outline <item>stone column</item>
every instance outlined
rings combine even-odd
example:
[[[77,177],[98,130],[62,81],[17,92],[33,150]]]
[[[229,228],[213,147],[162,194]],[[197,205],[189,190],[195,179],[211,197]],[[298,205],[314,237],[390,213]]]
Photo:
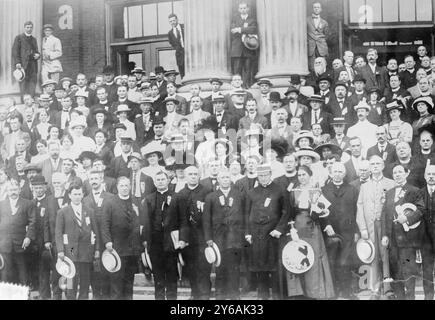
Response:
[[[270,78],[275,86],[284,87],[289,85],[289,75],[293,74],[308,75],[307,40],[307,23],[306,0],[256,0],[260,44],[259,69],[256,79],[266,77]]]
[[[193,83],[200,83],[204,92],[211,89],[208,81],[212,77],[218,77],[226,82],[230,82],[231,77],[230,70],[231,63],[229,58],[230,46],[231,4],[231,0],[184,0],[185,26],[185,66],[186,74],[182,82],[183,86],[180,90],[180,92],[188,91],[188,86]]]

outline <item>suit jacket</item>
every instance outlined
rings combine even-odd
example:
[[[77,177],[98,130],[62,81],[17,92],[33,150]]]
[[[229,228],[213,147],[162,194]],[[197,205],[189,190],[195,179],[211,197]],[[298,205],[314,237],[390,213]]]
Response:
[[[346,171],[345,181],[350,182],[358,178],[358,173],[355,168],[351,157],[351,159],[344,163],[344,164]]]
[[[12,67],[15,68],[16,64],[21,64],[24,69],[26,70],[29,63],[32,62],[36,63],[33,57],[34,54],[39,52],[36,38],[32,36],[28,37],[23,33],[17,36],[16,35],[12,48]],[[35,74],[38,70],[34,70]]]
[[[111,103],[115,102],[118,98],[117,92],[118,88],[118,84],[117,86],[115,82],[111,82],[113,83],[109,85],[107,84],[103,85],[106,89],[108,96],[107,100],[108,98],[109,103]]]
[[[241,192],[245,194],[245,195],[251,190],[259,185],[257,179],[258,178],[249,178],[246,176],[245,176],[237,181],[236,181],[235,185],[239,190]]]
[[[347,97],[344,101],[343,111],[341,109],[337,99],[336,98],[332,100],[330,100],[329,104],[325,106],[325,111],[330,110],[330,114],[331,113],[333,118],[340,117],[344,117],[347,123],[346,128],[348,128],[355,124],[357,121],[357,117],[351,101]]]
[[[103,209],[103,204],[109,201],[112,201],[115,196],[109,192],[103,191],[101,193],[97,199],[96,203],[92,190],[83,200],[83,204],[87,207],[93,210],[96,220],[98,231],[98,235],[101,240],[102,238],[102,232],[103,214],[104,216]],[[100,247],[97,249],[102,253],[105,249],[104,244],[100,240]]]
[[[264,130],[269,128],[267,119],[263,116],[258,113],[257,113],[253,120],[252,121],[248,115],[247,115],[240,119],[239,122],[239,130],[249,130],[252,124],[260,124]]]
[[[213,240],[221,250],[232,249],[242,249],[245,243],[244,235],[246,220],[244,209],[245,207],[245,197],[243,193],[239,191],[236,187],[232,186],[227,197],[226,198],[221,190],[216,191],[207,195],[205,199],[204,211],[202,220],[204,232],[205,241]]]
[[[314,56],[316,47],[321,57],[328,56],[328,46],[326,40],[329,33],[329,26],[326,20],[320,18],[319,26],[316,29],[312,16],[307,17],[307,26],[308,48],[308,56]]]
[[[41,173],[44,177],[47,183],[50,185],[52,180],[52,174],[55,172],[61,172],[62,165],[63,161],[62,159],[59,159],[59,163],[57,168],[54,168],[51,161],[51,158],[44,160],[41,164],[42,171]]]
[[[361,75],[366,81],[366,87],[369,88],[375,87],[379,88],[383,93],[385,89],[387,85],[387,83],[385,77],[385,67],[381,67],[377,65],[376,66],[375,71],[375,75],[372,71],[371,67],[367,64],[366,66],[357,69],[357,73]]]
[[[52,195],[46,195],[41,204],[41,208],[45,208],[45,213],[43,218],[45,219],[44,232],[44,243],[51,242],[53,250],[57,251],[55,232],[57,215],[58,211],[61,207],[57,201],[57,199]],[[68,204],[68,199],[63,197],[62,201],[65,206]],[[41,215],[41,212],[38,213]]]
[[[112,161],[110,166],[111,170],[109,176],[110,176],[116,179],[120,177],[120,176],[124,176],[129,177],[130,173],[130,169],[126,166],[128,165],[124,160],[124,159],[121,154],[120,156],[114,158]]]
[[[90,263],[93,261],[95,252],[100,248],[100,240],[94,211],[82,204],[82,221],[80,226],[71,205],[69,205],[59,210],[57,216],[55,233],[57,252],[62,252],[74,262],[79,262]]]
[[[36,219],[35,215],[36,208],[33,202],[29,200],[18,198],[17,203],[16,212],[13,216],[8,196],[6,199],[0,202],[0,252],[5,254],[13,252],[20,253],[25,252],[22,247],[23,241],[26,237],[33,241],[35,240],[35,227]]]
[[[57,213],[55,202],[53,197],[49,195],[45,195],[44,198],[39,201],[36,199],[31,200],[35,208],[35,240],[31,242],[32,249],[38,252],[43,249],[46,242],[50,242],[50,235],[49,216]]]
[[[156,188],[153,179],[149,176],[142,172],[141,171],[140,178],[140,190],[141,196],[140,198],[142,199],[147,195],[152,193],[156,191]],[[129,177],[131,182],[133,182],[132,175],[132,170],[130,170],[130,175]]]
[[[329,207],[330,215],[326,218],[327,220],[326,225],[330,224],[336,233],[344,237],[348,241],[352,241],[354,234],[358,232],[358,227],[356,223],[356,219],[357,205],[359,190],[355,187],[345,182],[338,188],[331,182],[325,185],[322,189],[323,196],[331,202],[331,206]]]
[[[177,65],[184,65],[184,48],[181,43],[181,39],[177,38],[174,34],[172,28],[168,33],[168,40],[171,45],[176,51],[176,57]],[[184,29],[184,25],[179,24],[181,29],[181,34],[185,45]]]
[[[318,123],[320,123],[322,129],[322,133],[325,134],[329,134],[333,132],[333,128],[332,130],[330,123],[332,122],[332,115],[322,110],[321,109],[319,116]],[[312,111],[311,110],[309,111],[304,113],[302,117],[303,126],[302,129],[305,130],[311,130],[312,115]]]
[[[389,238],[391,246],[402,248],[421,248],[422,240],[424,233],[424,225],[420,224],[417,228],[411,229],[407,232],[405,232],[401,224],[393,222],[397,217],[396,208],[397,205],[401,205],[405,203],[411,203],[418,207],[416,211],[407,215],[407,220],[409,225],[413,225],[422,219],[423,214],[425,207],[425,202],[419,189],[409,184],[405,184],[402,189],[403,197],[395,199],[395,196],[397,187],[391,189],[386,193],[386,197],[381,216],[382,236],[383,238],[385,236]]]
[[[241,17],[239,13],[231,23],[231,29],[236,28],[241,28],[241,33],[234,33],[236,34],[231,33],[231,51],[230,55],[232,58],[249,57],[255,56],[257,50],[250,50],[245,47],[242,42],[242,35],[257,34],[257,22],[255,18],[249,15],[245,22]]]
[[[116,179],[112,178],[113,177],[104,176],[104,188],[103,186],[104,191],[113,195],[115,195],[118,193]],[[89,180],[85,180],[84,182],[83,180],[83,185],[84,193],[86,196],[90,194],[92,189],[91,184],[90,186]]]
[[[399,74],[401,81],[402,86],[406,89],[408,89],[416,85],[417,85],[416,72],[417,74],[417,68],[414,68],[414,72],[412,73],[411,73],[407,70],[404,71]]]
[[[350,148],[350,138],[346,136],[344,136],[340,144],[335,136],[331,141],[330,139],[330,143],[340,146],[340,148],[344,151],[349,148]]]
[[[44,37],[42,42],[42,67],[47,70],[47,72],[54,73],[63,72],[62,66],[59,59],[62,55],[62,45],[60,39],[52,35],[48,38]]]
[[[375,145],[371,147],[367,150],[367,154],[366,159],[370,159],[371,156],[376,155],[381,157],[384,161],[386,165],[395,161],[396,159],[396,153],[395,146],[387,142],[387,146],[382,155],[379,150],[378,144]]]
[[[126,207],[123,202],[118,196],[114,196],[112,200],[102,204],[103,215],[102,224],[102,237],[103,245],[105,245],[109,242],[113,242],[113,248],[117,251],[120,256],[134,256],[138,255],[141,247],[140,242],[140,225],[144,226],[140,222],[143,218],[143,209],[139,206],[136,213],[133,207]],[[132,204],[131,198],[128,199],[129,203]]]
[[[171,231],[179,230],[179,240],[187,241],[188,229],[187,222],[185,213],[180,210],[180,199],[174,192],[168,191],[166,194],[166,200],[163,207],[162,218],[163,250],[167,252],[175,252],[174,245],[171,236]],[[144,213],[144,228],[141,237],[141,241],[147,241],[151,246],[155,245],[156,247],[160,243],[153,243],[153,233],[158,232],[153,229],[153,223],[155,218],[156,208],[157,191],[147,195],[142,202]]]
[[[137,142],[139,146],[143,146],[145,142],[146,141],[154,138],[153,123],[154,119],[154,115],[150,113],[149,124],[149,128],[146,128],[144,123],[143,116],[144,115],[139,115],[134,121],[136,132]]]
[[[424,233],[423,239],[425,246],[427,243],[431,249],[435,248],[435,230],[434,226],[435,220],[435,194],[430,195],[426,186],[420,190],[420,193],[424,202],[424,206],[421,210],[423,214],[422,217],[422,222],[424,222]]]
[[[236,132],[238,129],[238,120],[233,114],[228,111],[224,111],[220,124],[218,121],[218,129],[222,129],[224,127],[227,131],[230,129],[234,129]],[[212,115],[210,118],[217,121],[216,115]]]

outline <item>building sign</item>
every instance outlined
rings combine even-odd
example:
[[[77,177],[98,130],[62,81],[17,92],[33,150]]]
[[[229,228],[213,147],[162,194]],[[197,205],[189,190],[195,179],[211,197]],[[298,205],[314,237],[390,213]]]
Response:
[[[379,25],[385,26],[419,24],[431,24],[433,19],[432,15],[433,7],[432,0],[348,0],[349,19],[348,23],[362,28],[370,28]]]
[[[59,28],[62,30],[72,30],[73,28],[73,8],[69,5],[62,5],[61,7],[60,5],[58,12],[60,15],[60,17],[58,21]]]

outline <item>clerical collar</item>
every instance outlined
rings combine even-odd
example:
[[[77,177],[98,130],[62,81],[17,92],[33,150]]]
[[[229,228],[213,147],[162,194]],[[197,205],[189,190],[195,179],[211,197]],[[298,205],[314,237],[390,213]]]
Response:
[[[195,190],[199,185],[200,184],[197,184],[193,187],[192,187],[189,185],[186,186],[191,190]]]
[[[247,178],[248,178],[252,179],[257,178],[257,174],[255,173],[247,173]]]
[[[272,180],[271,180],[265,185],[263,185],[261,184],[262,187],[265,188],[271,184],[272,182]]]
[[[341,186],[343,183],[343,181],[339,183],[338,183],[334,181],[332,181],[335,186]]]
[[[103,188],[101,184],[100,187],[96,190],[94,189],[92,190],[93,194],[101,194],[101,193],[103,190]]]
[[[104,105],[108,103],[108,100],[103,100],[105,101],[100,101],[100,104]]]
[[[28,37],[32,37],[32,34],[23,33]]]
[[[430,149],[426,151],[426,150],[421,149],[421,153],[425,155],[427,155],[431,153],[431,150]]]
[[[36,200],[38,201],[41,201],[45,198],[46,194],[43,195],[43,196],[39,198],[37,196]]]
[[[414,73],[415,69],[415,68],[411,69],[407,69],[407,71],[410,73]]]
[[[106,82],[107,87],[108,86],[111,86],[114,82],[113,81],[111,82]]]
[[[168,188],[167,188],[163,191],[161,191],[157,190],[158,193],[162,194],[162,195],[168,191]]]
[[[119,98],[118,100],[119,102],[123,102],[127,101],[127,97],[123,99]]]
[[[393,88],[391,89],[393,93],[398,92],[400,89],[400,87],[394,89]]]
[[[286,172],[285,175],[285,176],[289,178],[294,177],[297,175],[297,171],[296,170],[291,173]]]
[[[396,182],[396,187],[401,187],[402,188],[406,185],[406,181],[402,182],[404,183],[398,184]]]
[[[125,196],[121,196],[119,193],[118,196],[121,200],[127,200],[131,197],[129,195]]]
[[[355,93],[358,94],[363,94],[364,92],[364,90],[360,91],[357,91],[356,89]]]

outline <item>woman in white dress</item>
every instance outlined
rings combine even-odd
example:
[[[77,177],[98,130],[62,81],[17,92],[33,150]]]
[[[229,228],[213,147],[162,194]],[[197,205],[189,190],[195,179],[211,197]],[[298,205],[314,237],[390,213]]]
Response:
[[[386,109],[391,121],[383,126],[386,128],[388,142],[395,146],[400,142],[404,142],[411,143],[413,136],[413,131],[412,126],[408,123],[400,119],[400,115],[402,114],[403,108],[397,101],[393,101],[393,102],[386,105]]]

